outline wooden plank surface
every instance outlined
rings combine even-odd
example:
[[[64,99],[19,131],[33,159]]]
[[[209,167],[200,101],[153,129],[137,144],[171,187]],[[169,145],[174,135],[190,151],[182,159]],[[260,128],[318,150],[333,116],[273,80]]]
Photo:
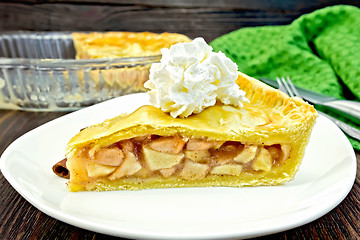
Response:
[[[101,1],[101,5],[96,1],[86,1],[81,3],[77,1],[58,1],[17,1],[9,3],[0,3],[0,31],[17,30],[62,31],[107,31],[111,30],[126,31],[176,32],[185,34],[192,38],[201,36],[210,41],[217,37],[242,27],[251,26],[274,25],[287,24],[302,14],[307,13],[325,6],[335,4],[340,1],[297,1],[293,0],[287,1],[262,1],[258,0],[236,1],[210,1],[206,0],[196,1],[124,1]],[[349,4],[360,5],[360,1],[342,1],[343,4]]]
[[[102,6],[88,5],[52,4],[38,4],[34,5],[18,4],[6,5],[0,13],[0,19],[9,18],[7,22],[0,22],[0,30],[31,30],[36,29],[40,31],[116,31],[130,31],[139,32],[144,31],[159,32],[175,32],[185,34],[192,38],[202,35],[208,42],[216,37],[245,26],[254,26],[272,24],[286,24],[299,15],[299,13],[290,13],[279,15],[272,12],[236,12],[226,9],[220,11],[215,8],[174,8],[176,9],[160,8],[150,9],[146,6]],[[49,11],[55,11],[49,16]]]

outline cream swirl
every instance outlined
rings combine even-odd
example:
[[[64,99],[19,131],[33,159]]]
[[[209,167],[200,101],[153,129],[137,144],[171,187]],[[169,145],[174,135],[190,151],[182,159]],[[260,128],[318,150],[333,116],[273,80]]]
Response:
[[[212,47],[207,44],[203,38],[197,38],[189,43],[178,43],[170,47],[170,49],[165,48],[161,50],[162,56],[160,63],[155,63],[151,66],[149,80],[143,85],[149,89],[150,102],[155,106],[161,109],[165,112],[169,112],[172,117],[186,117],[194,113],[199,113],[206,108],[215,105],[217,99],[226,105],[243,106],[242,102],[247,101],[245,94],[235,82],[238,76],[238,66],[221,52],[216,53],[212,51]]]

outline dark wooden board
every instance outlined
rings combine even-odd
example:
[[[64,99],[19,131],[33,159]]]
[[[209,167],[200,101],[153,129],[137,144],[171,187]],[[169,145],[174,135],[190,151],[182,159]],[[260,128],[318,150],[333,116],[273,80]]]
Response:
[[[263,1],[258,0],[236,1],[209,1],[205,0],[197,1],[114,1],[15,1],[11,3],[0,3],[0,31],[19,30],[58,31],[128,31],[175,32],[185,34],[192,38],[201,36],[210,41],[217,37],[237,29],[248,26],[279,25],[289,23],[301,15],[326,6],[337,4],[341,1]],[[345,4],[360,5],[359,1],[342,1]]]

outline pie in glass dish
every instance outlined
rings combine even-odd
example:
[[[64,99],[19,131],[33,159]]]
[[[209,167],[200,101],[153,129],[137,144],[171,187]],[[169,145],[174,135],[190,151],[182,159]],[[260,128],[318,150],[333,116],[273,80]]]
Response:
[[[88,33],[74,32],[72,35],[77,59],[111,58],[140,57],[161,55],[160,49],[164,48],[168,48],[172,45],[181,42],[190,42],[191,40],[186,36],[182,34],[165,32],[160,34],[149,32],[94,32]]]
[[[201,112],[184,118],[174,118],[160,109],[150,105],[143,106],[128,115],[122,115],[83,129],[70,140],[66,149],[66,166],[70,174],[70,179],[67,184],[69,191],[88,191],[133,190],[157,188],[194,187],[214,187],[218,186],[235,187],[269,185],[277,185],[292,180],[299,168],[317,116],[316,110],[299,98],[291,98],[278,90],[274,89],[240,72],[236,83],[244,91],[249,102],[244,102],[243,107],[236,107],[219,103],[207,108]]]
[[[91,32],[89,33],[77,32],[72,33],[73,43],[75,50],[76,59],[106,59],[110,60],[107,64],[103,66],[102,70],[90,70],[89,74],[92,81],[97,87],[97,89],[106,88],[121,92],[123,94],[138,92],[144,92],[147,90],[142,86],[149,78],[149,71],[152,62],[156,62],[160,60],[161,54],[160,50],[163,48],[168,48],[172,45],[181,42],[189,42],[192,40],[182,34],[165,32],[161,34],[149,32]],[[78,76],[83,82],[85,77]]]

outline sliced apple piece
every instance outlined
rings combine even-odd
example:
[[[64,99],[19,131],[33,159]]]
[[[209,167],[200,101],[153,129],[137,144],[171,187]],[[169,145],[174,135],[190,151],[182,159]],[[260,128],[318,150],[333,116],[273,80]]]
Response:
[[[185,154],[174,154],[166,153],[154,150],[147,145],[144,145],[143,148],[144,159],[146,163],[150,170],[152,170],[152,171],[161,169],[170,168],[174,166],[179,163],[183,159],[184,155]]]
[[[209,166],[205,164],[202,164],[194,162],[190,160],[186,160],[183,168],[180,174],[180,176],[184,179],[192,180],[201,179],[205,177],[209,169]]]
[[[238,176],[240,175],[242,171],[242,167],[241,165],[231,164],[225,164],[227,165],[215,166],[211,171],[212,174],[221,175],[229,175]]]
[[[121,148],[123,151],[134,152],[135,148],[135,145],[133,141],[129,140],[122,140],[124,141],[120,141],[118,144]]]
[[[151,176],[152,172],[147,169],[148,168],[142,167],[140,170],[133,174],[134,177],[141,178],[149,178],[147,177]]]
[[[273,145],[266,147],[266,148],[269,152],[272,158],[276,160],[281,160],[283,154],[281,148],[282,147],[278,144],[274,145]]]
[[[215,149],[219,149],[226,141],[216,141],[216,142],[213,148]]]
[[[134,141],[139,142],[145,142],[150,140],[151,139],[151,135],[145,135],[143,136],[138,136],[133,138]]]
[[[161,137],[157,139],[153,140],[148,144],[151,149],[156,150],[160,152],[170,153],[173,154],[177,154],[181,152],[186,142],[187,141],[183,138],[179,136],[176,136],[172,137]]]
[[[72,173],[70,177],[71,181],[89,181],[88,171],[87,171],[86,167],[86,163],[90,161],[85,161],[83,160],[88,158],[88,152],[82,149],[82,150],[73,151],[66,157],[69,157],[74,160],[70,161],[66,160],[66,167],[69,171],[71,168],[72,172],[71,170]]]
[[[186,150],[208,150],[213,147],[216,146],[217,142],[215,141],[207,141],[199,139],[191,139],[187,142],[186,146]]]
[[[254,160],[252,167],[255,170],[259,170],[266,171],[266,172],[270,170],[272,166],[272,159],[271,155],[268,150],[264,148],[260,148],[259,152]]]
[[[123,151],[121,150],[116,146],[112,146],[110,147],[103,147],[94,152],[90,151],[89,150],[89,154],[90,160],[97,164],[99,164],[118,167],[123,162],[124,156]]]
[[[251,161],[255,158],[257,151],[258,147],[253,145],[245,145],[244,149],[234,158],[234,161],[242,163],[247,163]]]
[[[87,162],[86,164],[86,168],[88,175],[90,178],[94,177],[98,178],[99,177],[107,176],[108,175],[115,171],[116,167],[115,166],[111,166],[103,165],[91,162]]]
[[[170,167],[172,168],[161,169],[159,170],[163,177],[167,178],[174,174],[174,173],[176,170],[176,168],[174,167]]]
[[[229,142],[225,142],[222,146],[218,149],[222,151],[233,152],[238,152],[242,150],[243,149],[243,145],[241,143],[237,142],[227,141]]]
[[[281,144],[281,149],[283,153],[283,155],[281,161],[287,160],[290,156],[291,150],[291,145],[289,144]]]
[[[207,150],[185,150],[184,153],[186,158],[190,159],[191,160],[196,162],[200,162],[205,159],[210,158],[211,155],[209,151]]]
[[[110,180],[113,180],[118,179],[125,176],[130,176],[134,174],[142,168],[141,164],[138,161],[134,153],[127,151],[125,151],[125,158],[123,162],[109,177]]]

